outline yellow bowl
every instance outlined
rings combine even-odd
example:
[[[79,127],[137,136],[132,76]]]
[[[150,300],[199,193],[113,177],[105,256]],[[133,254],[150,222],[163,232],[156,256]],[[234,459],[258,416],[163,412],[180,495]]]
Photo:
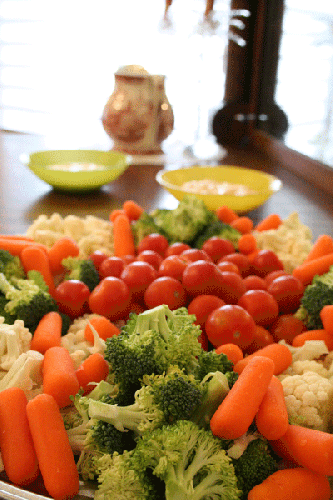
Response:
[[[177,200],[181,201],[184,196],[190,193],[181,188],[183,183],[193,180],[198,180],[209,179],[220,183],[225,182],[243,185],[257,192],[254,194],[239,195],[227,194],[202,194],[192,193],[204,201],[207,207],[211,210],[217,210],[221,205],[226,205],[238,213],[247,212],[261,205],[271,197],[276,192],[281,189],[282,183],[277,177],[265,173],[261,171],[240,167],[225,165],[227,166],[196,166],[171,170],[165,170],[159,171],[156,177],[157,182],[174,196]]]
[[[104,185],[109,183],[116,179],[126,170],[129,165],[128,157],[122,153],[116,152],[110,152],[95,150],[47,150],[32,153],[29,157],[22,156],[21,161],[28,166],[31,171],[38,177],[56,189],[67,191],[87,191],[97,189]],[[103,167],[102,169],[94,170],[79,170],[75,171],[65,170],[56,170],[48,167],[56,165],[73,164],[71,163],[88,164],[95,164]]]

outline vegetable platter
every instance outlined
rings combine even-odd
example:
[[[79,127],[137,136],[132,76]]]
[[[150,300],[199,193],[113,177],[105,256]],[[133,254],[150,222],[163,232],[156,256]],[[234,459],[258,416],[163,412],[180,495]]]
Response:
[[[286,500],[294,496],[300,500],[328,500],[331,496],[330,482],[333,472],[333,237],[324,233],[313,241],[311,232],[294,212],[284,220],[273,213],[254,226],[251,219],[223,206],[212,212],[195,195],[184,196],[176,209],[147,212],[133,200],[127,200],[121,209],[111,211],[107,220],[90,217],[38,216],[24,236],[0,234],[0,444],[2,463],[0,497],[25,499],[50,498],[57,500],[88,497],[100,500],[150,499],[169,500]]]

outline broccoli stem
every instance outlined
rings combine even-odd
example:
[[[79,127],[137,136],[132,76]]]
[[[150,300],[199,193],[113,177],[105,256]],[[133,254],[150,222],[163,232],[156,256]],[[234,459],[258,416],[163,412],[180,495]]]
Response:
[[[142,313],[138,315],[136,324],[134,334],[141,334],[149,330],[154,330],[159,332],[167,343],[170,336],[170,329],[167,321],[167,317],[172,318],[172,313],[166,305],[160,305],[151,310],[147,310]]]
[[[138,428],[141,422],[154,418],[154,415],[151,415],[144,412],[138,403],[124,407],[113,405],[94,400],[89,400],[89,417],[93,419],[101,420],[113,425],[118,430],[123,432],[129,430],[138,431]]]

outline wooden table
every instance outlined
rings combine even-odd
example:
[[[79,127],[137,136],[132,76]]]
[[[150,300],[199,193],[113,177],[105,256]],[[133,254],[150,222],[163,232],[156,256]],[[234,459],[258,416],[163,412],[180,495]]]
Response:
[[[175,198],[161,188],[155,180],[156,173],[163,168],[175,168],[176,164],[152,165],[131,165],[119,179],[96,192],[83,194],[67,194],[54,191],[51,187],[40,180],[19,160],[21,155],[45,148],[45,138],[38,136],[2,133],[0,141],[0,232],[6,234],[15,234],[24,233],[32,222],[41,214],[51,215],[54,211],[63,216],[71,214],[82,216],[90,214],[107,219],[109,212],[115,208],[120,208],[125,199],[134,199],[148,210],[155,208],[175,208],[178,203]],[[248,213],[255,223],[270,213],[277,212],[283,219],[292,212],[297,211],[302,222],[311,228],[314,238],[323,233],[333,234],[333,197],[293,173],[276,160],[271,160],[266,153],[252,147],[240,150],[229,149],[223,163],[259,169],[278,176],[283,182],[283,188],[261,207]]]

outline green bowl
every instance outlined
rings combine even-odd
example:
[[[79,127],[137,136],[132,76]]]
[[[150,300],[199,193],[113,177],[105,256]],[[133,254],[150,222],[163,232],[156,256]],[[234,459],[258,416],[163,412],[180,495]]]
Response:
[[[117,179],[129,166],[129,157],[119,152],[110,152],[95,150],[47,150],[32,153],[28,157],[22,156],[21,161],[39,178],[58,190],[69,191],[74,192],[94,190]],[[58,165],[68,164],[71,163],[84,163],[95,164],[103,167],[103,169],[93,170],[80,170],[76,171],[62,170],[55,170],[47,167]]]

